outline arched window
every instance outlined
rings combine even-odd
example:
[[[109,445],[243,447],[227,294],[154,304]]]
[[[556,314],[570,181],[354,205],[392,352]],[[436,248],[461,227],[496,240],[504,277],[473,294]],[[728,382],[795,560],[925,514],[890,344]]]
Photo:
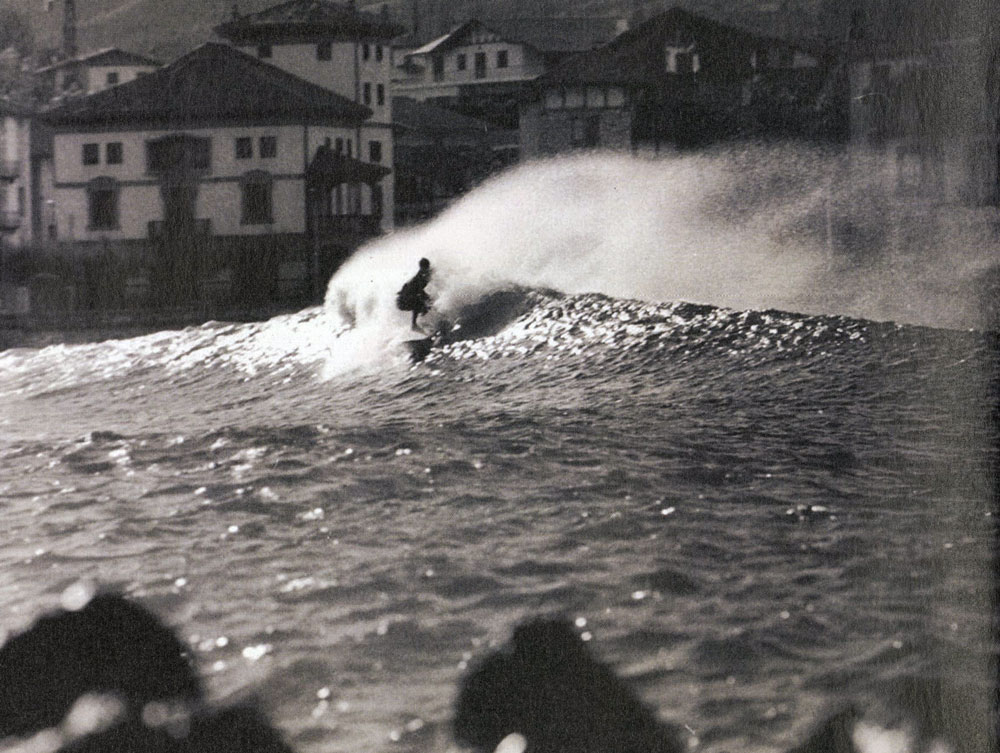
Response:
[[[101,230],[114,230],[119,228],[119,185],[115,179],[108,177],[99,177],[90,181],[87,186],[88,210],[88,230],[96,231]]]
[[[241,224],[250,225],[273,224],[272,199],[272,189],[273,183],[272,176],[264,171],[255,170],[245,173],[241,180],[242,192],[242,201]]]

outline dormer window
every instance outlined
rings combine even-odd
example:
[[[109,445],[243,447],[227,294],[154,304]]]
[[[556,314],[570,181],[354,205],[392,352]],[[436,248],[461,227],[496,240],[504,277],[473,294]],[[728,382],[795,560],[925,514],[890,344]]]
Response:
[[[317,60],[324,61],[328,61],[332,59],[332,46],[330,42],[322,42],[317,44],[316,55]]]
[[[371,56],[371,47],[369,43],[364,43],[362,46],[362,56],[363,60],[368,61]]]
[[[665,69],[667,73],[682,75],[689,75],[700,71],[700,61],[699,54],[695,51],[696,45],[692,43],[684,46],[667,45],[665,49]]]
[[[508,67],[508,50],[499,50],[497,53],[497,68],[504,68]]]
[[[270,44],[265,43],[257,45],[257,54],[258,58],[263,59],[272,58],[272,48]]]

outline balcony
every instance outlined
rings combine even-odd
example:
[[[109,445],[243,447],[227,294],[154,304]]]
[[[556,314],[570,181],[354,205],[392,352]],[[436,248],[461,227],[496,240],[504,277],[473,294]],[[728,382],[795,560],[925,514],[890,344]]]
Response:
[[[0,210],[0,232],[12,232],[17,230],[21,226],[23,217],[17,211]]]
[[[0,179],[12,181],[20,175],[21,167],[20,162],[16,160],[1,159],[0,162]]]
[[[148,238],[152,240],[161,240],[167,237],[165,221],[148,221]],[[195,237],[203,237],[211,235],[211,219],[197,219],[193,221],[192,232]]]

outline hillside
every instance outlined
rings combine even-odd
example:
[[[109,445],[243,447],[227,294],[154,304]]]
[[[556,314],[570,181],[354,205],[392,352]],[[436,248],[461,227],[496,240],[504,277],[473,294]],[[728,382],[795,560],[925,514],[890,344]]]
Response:
[[[839,13],[823,12],[823,5],[840,5],[826,0],[680,0],[673,2],[630,0],[418,0],[416,17],[421,38],[429,38],[472,16],[484,18],[559,16],[608,16],[625,18],[646,17],[676,4],[714,18],[769,33],[796,36],[838,33]],[[212,27],[232,14],[232,0],[76,0],[79,48],[84,51],[116,46],[168,60],[212,38]],[[24,15],[33,27],[39,48],[58,47],[62,26],[62,0],[0,0]],[[361,1],[357,4],[363,9],[378,10],[385,4],[393,17],[407,27],[413,28],[415,0],[388,0],[378,3]],[[254,12],[275,4],[275,0],[238,0],[240,12]]]
[[[418,26],[417,35],[422,39],[432,38],[469,17],[483,18],[563,16],[607,16],[640,20],[675,5],[718,20],[773,35],[792,38],[815,37],[842,39],[853,4],[847,0],[388,0],[384,2],[358,1],[359,8],[375,11],[386,5],[392,17],[407,27]],[[114,45],[167,61],[214,37],[211,28],[232,14],[233,0],[77,0],[79,49],[87,51]],[[993,0],[855,0],[865,4],[874,36],[886,36],[902,27],[907,35],[929,31],[940,36],[948,26],[964,29],[982,29],[983,8],[994,8]],[[0,0],[8,7],[16,9],[30,21],[39,48],[58,47],[61,34],[63,0]],[[277,0],[237,0],[240,12],[254,12],[275,4]]]

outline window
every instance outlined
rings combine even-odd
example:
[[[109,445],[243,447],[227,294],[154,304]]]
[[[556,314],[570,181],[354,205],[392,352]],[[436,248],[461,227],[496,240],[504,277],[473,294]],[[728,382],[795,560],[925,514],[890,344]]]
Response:
[[[475,54],[475,70],[474,75],[476,79],[485,78],[486,74],[486,53],[480,52]]]
[[[376,163],[382,161],[382,143],[379,141],[369,141],[369,153],[370,161]]]
[[[384,199],[382,186],[378,185],[371,185],[371,214],[376,217],[381,217],[384,212]]]
[[[592,148],[600,145],[600,120],[599,116],[589,116],[585,118],[574,118],[573,125],[572,141],[574,146]]]
[[[366,106],[371,104],[371,84],[367,82],[363,84],[363,102]]]
[[[271,45],[265,43],[257,46],[257,54],[258,58],[264,59],[272,57],[272,49]]]
[[[106,164],[122,164],[123,160],[123,147],[122,142],[110,142],[106,144],[105,151],[105,158]]]
[[[364,43],[362,46],[362,58],[366,61],[370,59],[371,55],[371,49],[369,43]]]
[[[456,56],[456,67],[458,71],[462,71],[466,70],[467,65],[467,61],[466,54],[462,53]]]
[[[119,84],[119,72],[109,72],[106,76],[107,85],[111,86]]]
[[[316,55],[317,60],[328,61],[332,59],[332,46],[330,42],[322,42],[317,44]]]
[[[18,214],[22,217],[24,217],[26,213],[26,194],[24,186],[18,186],[17,194],[18,210]]]
[[[384,106],[385,102],[385,89],[384,85],[380,83],[376,87],[376,102],[378,106]]]
[[[432,57],[432,69],[434,81],[440,81],[443,79],[444,71],[444,57],[437,55]]]
[[[377,45],[375,49],[375,53],[376,61],[381,62],[383,59],[384,54],[382,45]]]
[[[118,185],[112,178],[102,177],[92,180],[87,186],[88,206],[88,230],[112,230],[118,228]]]
[[[335,140],[335,153],[339,155],[343,153],[344,145],[344,141],[342,137],[337,137]]]
[[[248,159],[253,157],[253,141],[251,137],[238,137],[235,142],[235,151],[237,159]]]
[[[208,170],[211,166],[211,139],[194,137],[188,134],[173,134],[146,143],[147,173],[159,173],[173,169],[187,167],[198,170]]]
[[[244,176],[242,182],[242,203],[241,224],[247,225],[272,224],[272,179],[268,173],[261,171],[251,171]]]
[[[277,146],[276,137],[274,136],[261,136],[259,142],[259,156],[262,158],[272,158],[276,157]]]
[[[508,50],[499,50],[497,54],[497,68],[504,68],[508,67]]]
[[[95,165],[100,163],[100,145],[97,143],[84,143],[82,149],[82,161],[84,165]]]

